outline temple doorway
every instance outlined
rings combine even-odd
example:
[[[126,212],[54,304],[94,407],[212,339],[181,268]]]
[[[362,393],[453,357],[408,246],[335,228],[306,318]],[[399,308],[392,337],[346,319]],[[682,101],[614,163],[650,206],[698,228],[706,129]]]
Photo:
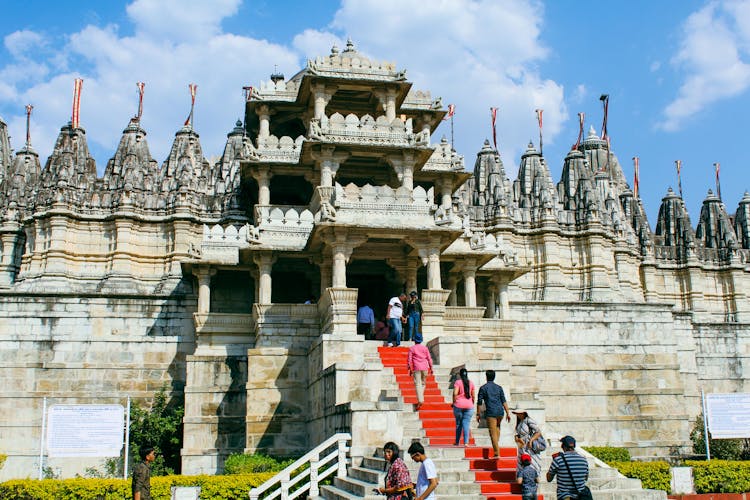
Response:
[[[376,318],[380,319],[385,316],[388,300],[392,297],[404,291],[404,283],[400,282],[394,270],[383,260],[353,260],[347,267],[347,287],[358,289],[358,302],[357,307],[367,304],[374,310]]]

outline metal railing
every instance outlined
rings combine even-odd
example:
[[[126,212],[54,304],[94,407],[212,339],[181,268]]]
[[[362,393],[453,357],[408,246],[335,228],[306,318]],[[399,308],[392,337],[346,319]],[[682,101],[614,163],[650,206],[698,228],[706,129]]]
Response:
[[[292,500],[309,491],[307,497],[319,497],[319,483],[334,473],[340,478],[346,477],[347,471],[347,454],[349,450],[347,443],[351,441],[351,433],[337,433],[297,460],[260,486],[249,491],[249,500],[258,500],[264,493],[270,492],[263,496],[263,500],[272,500],[278,498],[282,500]],[[305,469],[298,472],[297,471],[307,465]]]

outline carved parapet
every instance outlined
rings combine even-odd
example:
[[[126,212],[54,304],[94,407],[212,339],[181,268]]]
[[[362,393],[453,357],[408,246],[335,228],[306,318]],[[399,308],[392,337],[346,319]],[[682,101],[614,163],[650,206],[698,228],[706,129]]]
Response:
[[[255,205],[255,222],[259,232],[259,240],[262,244],[278,248],[302,250],[305,245],[314,225],[314,215],[306,207],[300,206],[264,205]]]
[[[299,90],[300,80],[281,80],[277,82],[269,81],[261,81],[259,88],[253,88],[253,92],[249,97],[255,100],[282,101],[295,102]]]
[[[307,62],[307,70],[316,75],[361,80],[390,81],[400,81],[405,80],[405,71],[398,71],[393,62],[372,61],[361,54],[345,52],[341,54],[333,53],[327,57],[318,57]]]
[[[398,206],[398,210],[416,209],[420,211],[433,206],[433,188],[426,190],[419,185],[412,190],[402,187],[394,189],[389,186],[374,186],[367,184],[361,187],[351,183],[344,187],[336,182],[334,206],[352,208],[359,207],[374,208],[379,205],[383,207],[391,207]]]
[[[245,355],[248,347],[253,345],[255,340],[255,324],[252,314],[207,313],[209,314],[194,313],[193,317],[196,331],[196,348],[195,355]]]
[[[364,115],[361,119],[354,114],[350,114],[345,117],[338,113],[334,113],[330,118],[324,119],[320,125],[320,134],[324,140],[334,142],[351,143],[371,145],[410,146],[415,145],[416,139],[412,127],[412,118],[408,119],[404,122],[398,117],[390,121],[383,115],[377,117],[376,119],[369,115]]]
[[[298,164],[302,146],[305,137],[300,136],[296,139],[286,136],[279,138],[272,135],[258,140],[258,147],[254,149],[254,154],[248,158],[257,161]]]
[[[408,93],[401,107],[407,109],[430,110],[439,110],[442,106],[442,99],[439,97],[433,100],[430,91],[415,90]]]

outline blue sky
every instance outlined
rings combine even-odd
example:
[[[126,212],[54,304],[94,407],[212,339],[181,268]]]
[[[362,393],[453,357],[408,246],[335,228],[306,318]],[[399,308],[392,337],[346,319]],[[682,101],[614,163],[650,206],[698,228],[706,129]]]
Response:
[[[694,227],[707,189],[714,189],[713,162],[721,162],[722,198],[732,214],[744,191],[749,189],[746,137],[750,96],[750,0],[723,1],[541,2],[529,0],[465,0],[422,2],[415,0],[367,0],[335,2],[158,0],[53,2],[30,0],[5,4],[0,53],[0,116],[10,125],[13,147],[20,149],[25,132],[24,104],[33,103],[32,144],[45,162],[60,127],[70,119],[73,78],[84,78],[80,117],[100,173],[115,150],[121,133],[138,106],[134,82],[146,81],[143,123],[152,154],[160,164],[167,156],[173,138],[189,111],[188,83],[198,83],[195,123],[207,158],[221,154],[226,136],[242,113],[241,87],[267,80],[275,65],[289,77],[309,58],[328,54],[334,41],[341,47],[349,35],[370,58],[395,61],[417,87],[456,105],[455,127],[456,147],[470,170],[485,138],[490,137],[489,107],[498,106],[498,142],[509,177],[515,178],[519,158],[529,140],[538,141],[534,109],[544,108],[544,153],[556,182],[565,157],[578,132],[577,112],[586,112],[586,126],[602,127],[601,93],[610,94],[609,130],[612,147],[632,183],[632,156],[640,156],[642,194],[652,227],[667,187],[676,187],[674,160],[683,160],[683,190]],[[450,133],[447,123],[440,127],[435,140]]]

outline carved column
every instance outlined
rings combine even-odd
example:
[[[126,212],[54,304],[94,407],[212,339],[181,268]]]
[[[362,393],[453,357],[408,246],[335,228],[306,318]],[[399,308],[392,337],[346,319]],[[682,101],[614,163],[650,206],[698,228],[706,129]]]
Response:
[[[400,155],[390,155],[387,159],[393,167],[401,184],[401,186],[411,190],[413,189],[413,175],[415,159],[413,153],[408,152],[404,152]]]
[[[200,266],[195,269],[194,274],[198,280],[198,302],[197,313],[202,314],[208,314],[210,311],[211,291],[210,287],[211,279],[216,273],[216,269],[211,268],[208,266]]]
[[[497,304],[496,287],[493,282],[489,282],[486,291],[486,317],[491,318],[497,318]]]
[[[446,211],[450,210],[452,206],[452,190],[453,184],[451,179],[446,178],[442,178],[439,183],[441,202],[440,206]]]
[[[450,294],[448,300],[448,305],[453,307],[457,306],[457,284],[458,280],[455,275],[449,275],[447,279],[447,283]]]
[[[440,253],[439,248],[433,247],[428,249],[427,276],[427,283],[428,289],[435,290],[441,289],[440,260]]]
[[[415,265],[413,265],[413,261],[407,262],[406,273],[406,289],[407,293],[417,290],[417,269]]]
[[[322,297],[325,292],[326,288],[332,287],[332,266],[331,261],[325,261],[320,264],[320,296]]]
[[[497,277],[492,280],[492,284],[496,288],[499,308],[499,318],[507,320],[510,314],[509,303],[509,282],[507,278],[501,277]]]
[[[333,186],[333,182],[340,165],[350,154],[346,152],[335,152],[335,146],[326,145],[321,147],[319,152],[313,152],[313,158],[317,161],[318,167],[320,170],[320,186],[325,187],[329,187]]]
[[[477,307],[476,294],[476,271],[477,267],[474,261],[467,261],[464,265],[462,273],[464,279],[464,283],[465,305],[468,307]]]
[[[385,109],[386,117],[390,123],[395,119],[396,115],[396,89],[389,89],[386,92],[385,100],[386,98]]]
[[[258,138],[259,140],[266,139],[270,136],[270,117],[274,112],[270,109],[268,105],[262,104],[256,108],[256,113],[259,117],[259,131]]]
[[[271,274],[273,265],[277,258],[271,252],[260,252],[253,255],[254,261],[258,267],[259,279],[257,303],[260,304],[272,304],[272,279]]]
[[[332,257],[333,261],[332,270],[332,288],[346,288],[346,264],[351,254],[352,249],[345,244],[337,244],[332,246]]]
[[[258,205],[264,206],[270,204],[270,182],[272,175],[269,167],[260,167],[252,170],[252,175],[256,180],[258,184]]]
[[[320,120],[325,114],[326,107],[332,96],[335,89],[326,89],[325,84],[316,84],[314,88],[314,118]]]

